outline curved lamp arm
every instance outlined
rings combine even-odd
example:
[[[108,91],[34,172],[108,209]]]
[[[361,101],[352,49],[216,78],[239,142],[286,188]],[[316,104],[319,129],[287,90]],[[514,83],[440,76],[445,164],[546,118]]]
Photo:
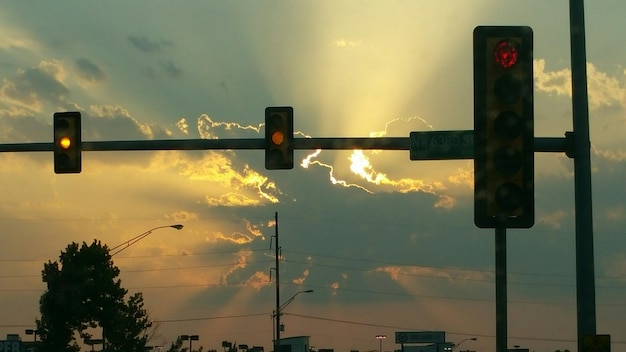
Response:
[[[147,231],[130,239],[130,240],[124,242],[110,249],[109,252],[111,256],[115,256],[127,248],[149,235],[155,230],[163,228],[173,228],[179,230],[183,228],[183,224],[176,224],[174,225],[158,226]]]
[[[287,307],[295,298],[297,296],[302,293],[310,293],[314,292],[314,291],[310,289],[308,290],[300,291],[295,294],[286,301],[279,307],[279,311],[278,314],[282,314],[283,309]]]

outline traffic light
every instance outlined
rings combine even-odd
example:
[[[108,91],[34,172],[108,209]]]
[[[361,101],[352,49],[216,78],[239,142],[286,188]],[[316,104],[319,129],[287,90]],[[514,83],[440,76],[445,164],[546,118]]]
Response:
[[[293,131],[293,107],[267,107],[265,111],[265,167],[267,170],[286,169],[293,169],[294,162]]]
[[[525,228],[532,227],[534,223],[534,142],[533,119],[533,37],[532,28],[524,26],[479,26],[474,29],[474,132],[475,224],[481,228],[507,227],[512,228]]]
[[[71,173],[80,173],[82,164],[81,161],[81,116],[80,112],[56,112],[53,117],[54,151],[54,170],[56,174]]]

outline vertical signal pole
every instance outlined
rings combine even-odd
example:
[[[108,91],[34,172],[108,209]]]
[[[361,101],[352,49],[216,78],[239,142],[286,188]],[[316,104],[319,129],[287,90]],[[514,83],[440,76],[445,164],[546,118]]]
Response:
[[[275,287],[276,289],[276,293],[275,324],[276,334],[274,344],[274,352],[278,352],[280,348],[280,318],[281,314],[280,309],[280,300],[279,279],[279,275],[280,249],[278,239],[278,214],[279,213],[275,212],[275,257],[276,279]]]
[[[508,349],[508,317],[507,278],[507,266],[506,243],[506,227],[501,224],[495,227],[495,283],[496,315],[496,352],[506,352]]]
[[[575,177],[575,207],[577,295],[577,325],[578,351],[584,351],[583,340],[584,335],[596,335],[596,329],[594,255],[592,203],[591,190],[590,143],[589,126],[587,80],[584,12],[584,0],[570,0],[570,36],[571,52],[573,124],[575,147],[574,159]]]

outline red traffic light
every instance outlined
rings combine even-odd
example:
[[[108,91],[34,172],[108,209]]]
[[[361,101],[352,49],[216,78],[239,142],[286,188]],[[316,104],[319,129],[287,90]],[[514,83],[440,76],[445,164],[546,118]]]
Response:
[[[519,54],[518,45],[516,42],[508,39],[504,39],[506,40],[502,40],[495,45],[493,53],[493,57],[497,64],[504,68],[511,68],[517,63]]]
[[[523,26],[479,26],[474,29],[474,160],[475,224],[482,228],[491,228],[501,226],[512,228],[528,228],[534,225],[534,179],[533,78],[533,43],[532,28]]]

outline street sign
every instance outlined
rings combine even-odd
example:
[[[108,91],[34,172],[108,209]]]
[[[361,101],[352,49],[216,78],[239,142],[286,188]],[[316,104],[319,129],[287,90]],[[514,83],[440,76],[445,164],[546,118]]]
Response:
[[[424,331],[422,332],[395,332],[395,342],[400,344],[411,343],[445,343],[445,331]]]
[[[410,132],[410,160],[439,160],[462,159],[473,159],[474,155],[474,130],[460,130],[458,131],[437,131],[415,132]]]

